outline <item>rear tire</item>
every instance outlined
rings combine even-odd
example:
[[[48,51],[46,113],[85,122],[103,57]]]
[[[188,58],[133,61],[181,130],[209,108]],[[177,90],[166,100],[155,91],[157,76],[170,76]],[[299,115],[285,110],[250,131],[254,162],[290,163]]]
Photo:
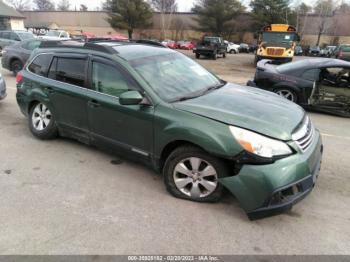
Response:
[[[12,71],[14,76],[17,76],[18,72],[19,72],[23,69],[23,65],[21,61],[16,59],[17,60],[12,61],[11,64],[11,71]]]
[[[29,127],[32,134],[36,137],[42,140],[47,140],[55,138],[58,136],[58,129],[56,125],[55,118],[52,112],[48,106],[44,103],[40,102],[38,102],[31,107],[28,120],[29,122]]]
[[[213,55],[213,60],[217,60],[217,53],[215,51]]]
[[[296,92],[290,88],[288,87],[281,87],[274,89],[274,93],[275,93],[284,98],[292,102],[297,103],[298,103],[298,96]]]
[[[175,197],[198,202],[216,202],[220,200],[223,192],[223,186],[218,182],[219,178],[228,176],[228,169],[223,161],[210,155],[201,149],[194,146],[183,146],[174,150],[167,159],[163,170],[164,182],[169,193],[170,193]]]
[[[196,59],[199,59],[200,58],[200,54],[196,53],[196,56],[195,54]]]
[[[223,53],[223,58],[226,58],[226,52]]]

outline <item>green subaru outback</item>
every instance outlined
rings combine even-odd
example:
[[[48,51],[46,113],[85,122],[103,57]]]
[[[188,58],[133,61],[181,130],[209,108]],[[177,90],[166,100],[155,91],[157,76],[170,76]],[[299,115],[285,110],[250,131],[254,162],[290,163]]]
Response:
[[[228,83],[220,79],[181,53],[149,44],[106,42],[81,44],[73,43],[47,42],[34,52],[24,69],[17,76],[17,100],[21,110],[28,118],[29,127],[33,135],[41,139],[52,139],[59,135],[76,139],[84,143],[115,151],[150,165],[163,174],[166,189],[176,197],[201,202],[214,202],[219,200],[225,188],[235,196],[251,220],[289,210],[297,202],[305,197],[313,188],[320,169],[323,147],[319,131],[315,128],[301,107],[270,92]]]

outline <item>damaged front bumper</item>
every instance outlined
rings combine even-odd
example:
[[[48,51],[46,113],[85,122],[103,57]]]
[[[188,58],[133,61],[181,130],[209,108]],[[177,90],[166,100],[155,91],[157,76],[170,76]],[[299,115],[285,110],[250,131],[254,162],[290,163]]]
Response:
[[[245,211],[251,220],[273,215],[279,214],[292,208],[292,206],[304,198],[310,193],[314,186],[320,169],[323,151],[322,138],[317,130],[313,143],[307,151],[303,153],[299,152],[286,158],[278,160],[272,164],[264,165],[244,165],[237,175],[230,177],[222,178],[220,181],[238,200],[241,206]],[[292,143],[291,146],[298,150],[297,146]]]

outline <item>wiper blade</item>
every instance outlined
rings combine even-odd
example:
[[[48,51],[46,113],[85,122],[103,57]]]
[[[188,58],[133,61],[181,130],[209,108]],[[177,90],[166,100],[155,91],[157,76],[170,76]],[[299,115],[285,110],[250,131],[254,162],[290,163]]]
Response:
[[[196,98],[202,96],[207,93],[213,90],[219,89],[227,84],[226,82],[222,82],[222,83],[215,85],[211,86],[207,88],[202,92],[199,94],[189,96],[185,96],[178,98],[175,99],[170,102],[179,102],[187,100]]]
[[[213,90],[215,90],[220,88],[226,85],[226,82],[222,82],[222,83],[208,87],[202,94],[205,94]]]

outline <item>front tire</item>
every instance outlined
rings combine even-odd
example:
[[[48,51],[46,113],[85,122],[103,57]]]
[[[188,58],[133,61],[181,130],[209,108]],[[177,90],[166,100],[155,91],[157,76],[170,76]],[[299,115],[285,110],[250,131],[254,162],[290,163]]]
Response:
[[[223,161],[210,155],[199,148],[192,146],[183,146],[174,150],[167,159],[163,170],[164,182],[168,191],[175,197],[198,202],[216,202],[220,200],[223,192],[223,186],[218,181],[220,177],[228,176],[228,170]]]
[[[34,104],[31,108],[29,116],[29,127],[32,134],[36,137],[40,139],[45,140],[56,138],[58,134],[58,130],[56,125],[55,118],[51,111],[47,105],[41,102],[37,102],[39,103]]]
[[[196,59],[199,59],[200,58],[200,54],[196,53],[196,56],[195,54]]]

